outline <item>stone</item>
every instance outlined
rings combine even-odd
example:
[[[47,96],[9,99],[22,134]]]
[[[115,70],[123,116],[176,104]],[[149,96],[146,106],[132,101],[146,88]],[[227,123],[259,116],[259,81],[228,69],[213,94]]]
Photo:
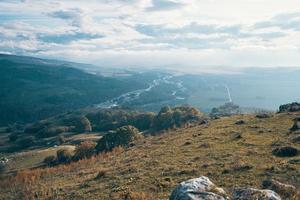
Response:
[[[256,118],[262,119],[266,118],[270,118],[272,116],[270,114],[266,113],[260,113],[256,115]]]
[[[290,132],[291,130],[292,132],[300,130],[300,128],[298,124],[298,121],[294,121],[294,122],[293,126],[290,128]]]
[[[224,200],[228,199],[227,195],[223,189],[218,187],[207,178],[208,177],[202,176],[201,177],[193,179],[188,180],[180,183],[173,191],[169,199],[170,200]]]
[[[274,191],[283,197],[287,199],[289,199],[293,197],[296,193],[296,187],[292,185],[282,183],[278,181],[272,179],[270,180],[264,180],[262,183],[262,188],[265,189],[273,190]]]
[[[260,190],[252,188],[235,188],[233,191],[232,196],[233,200],[281,200],[281,197],[275,192],[271,190]]]
[[[297,148],[289,146],[285,146],[283,147],[279,147],[274,149],[272,152],[273,155],[279,157],[293,157],[298,155],[299,154],[299,150]]]
[[[234,123],[237,125],[241,125],[245,124],[245,121],[243,120],[238,120]]]

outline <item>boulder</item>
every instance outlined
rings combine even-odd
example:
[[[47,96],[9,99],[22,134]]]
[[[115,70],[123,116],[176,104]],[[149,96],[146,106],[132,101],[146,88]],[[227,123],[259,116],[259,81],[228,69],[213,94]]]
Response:
[[[232,196],[233,200],[281,200],[281,198],[278,194],[271,190],[260,190],[252,188],[235,188],[233,191]]]
[[[290,132],[291,130],[292,132],[300,130],[300,128],[298,124],[298,121],[294,121],[294,122],[293,126],[290,128]]]
[[[238,120],[234,123],[237,125],[241,125],[245,124],[245,121],[243,120]]]
[[[299,150],[297,148],[289,146],[285,146],[283,147],[279,147],[274,149],[272,152],[273,155],[279,157],[293,157],[298,155],[299,154]]]
[[[256,115],[256,118],[262,119],[266,118],[270,118],[272,116],[270,114],[266,113],[260,113]]]
[[[227,195],[223,189],[218,187],[207,178],[208,177],[202,176],[201,177],[193,179],[188,180],[180,183],[173,191],[169,199],[170,200],[224,200],[228,199]]]
[[[300,110],[300,103],[294,102],[293,103],[282,105],[279,107],[279,112],[299,112]]]
[[[262,183],[262,188],[265,189],[269,189],[274,191],[281,195],[283,197],[287,199],[289,199],[293,197],[296,193],[296,191],[297,191],[295,186],[282,183],[278,181],[272,179],[270,180],[264,180]]]

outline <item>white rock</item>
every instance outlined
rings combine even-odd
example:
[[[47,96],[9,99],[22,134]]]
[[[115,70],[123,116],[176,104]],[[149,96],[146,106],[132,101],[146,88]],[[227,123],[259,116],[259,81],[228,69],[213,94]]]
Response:
[[[201,177],[182,182],[174,189],[171,195],[169,200],[224,200],[228,199],[226,194],[224,190],[223,189],[218,187],[213,183],[206,177],[205,176],[201,176]]]

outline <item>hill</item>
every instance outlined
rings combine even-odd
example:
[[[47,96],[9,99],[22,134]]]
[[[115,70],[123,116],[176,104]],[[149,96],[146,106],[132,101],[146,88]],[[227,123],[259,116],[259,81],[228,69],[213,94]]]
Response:
[[[188,126],[184,128],[176,128],[154,136],[148,136],[135,142],[128,149],[116,148],[111,152],[98,154],[94,157],[69,164],[54,167],[20,171],[16,176],[1,182],[1,199],[18,199],[35,197],[41,199],[123,199],[168,199],[173,189],[179,182],[204,175],[208,177],[215,183],[229,193],[233,188],[241,186],[260,188],[263,180],[271,178],[300,187],[300,156],[291,154],[279,155],[277,150],[283,147],[292,147],[300,149],[299,138],[299,132],[289,130],[293,125],[300,113],[296,112],[293,113],[279,113],[262,117],[253,115],[237,115],[210,120],[208,124]],[[36,163],[43,161],[36,159]]]
[[[7,55],[0,55],[0,80],[1,84],[0,93],[0,125],[7,125],[8,123],[23,122],[31,122],[71,110],[85,107],[100,103],[130,91],[147,87],[147,83],[145,80],[141,81],[133,74],[128,78],[119,78],[105,77],[98,75],[87,73],[86,69],[91,67],[87,65],[72,63],[61,61],[45,60],[36,58]]]

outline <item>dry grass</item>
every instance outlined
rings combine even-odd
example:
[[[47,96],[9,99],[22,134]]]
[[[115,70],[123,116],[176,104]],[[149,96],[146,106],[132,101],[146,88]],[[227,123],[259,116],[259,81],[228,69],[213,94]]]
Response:
[[[52,168],[20,171],[16,176],[0,182],[1,194],[3,199],[16,199],[17,191],[23,191],[28,197],[38,195],[40,199],[109,199],[114,200],[130,199],[134,200],[139,199],[143,200],[152,199],[168,199],[173,188],[181,181],[203,175],[208,176],[214,183],[228,191],[237,186],[249,186],[259,188],[262,180],[269,178],[274,178],[282,182],[300,186],[300,164],[288,164],[290,159],[300,159],[300,157],[286,158],[274,157],[271,152],[276,145],[291,145],[300,148],[300,144],[292,144],[289,139],[291,135],[288,129],[292,126],[293,114],[276,114],[273,118],[258,119],[251,115],[237,116],[211,121],[209,125],[205,125],[179,129],[167,132],[162,135],[148,137],[140,141],[134,146],[126,150],[119,148],[110,153],[100,154],[94,157],[66,165],[62,165]],[[234,125],[235,120],[243,119],[247,124],[241,125]],[[235,136],[239,133],[241,137]]]

